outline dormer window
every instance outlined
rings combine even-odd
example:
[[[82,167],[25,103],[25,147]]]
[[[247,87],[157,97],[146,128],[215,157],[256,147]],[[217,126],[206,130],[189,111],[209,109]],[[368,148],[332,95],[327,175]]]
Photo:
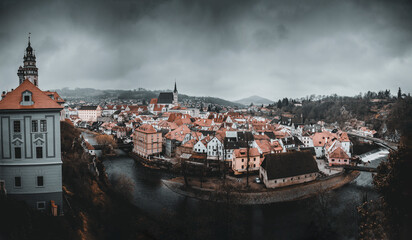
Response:
[[[22,94],[22,103],[21,101],[20,105],[29,106],[34,104],[34,102],[32,100],[32,92],[28,91],[24,91]]]

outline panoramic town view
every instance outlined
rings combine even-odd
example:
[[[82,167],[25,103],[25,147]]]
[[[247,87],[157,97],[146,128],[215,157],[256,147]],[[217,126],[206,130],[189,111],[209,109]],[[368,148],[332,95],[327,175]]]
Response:
[[[412,169],[412,6],[408,1],[230,1],[189,1],[183,0],[141,1],[25,1],[1,0],[0,6],[0,239],[412,239],[412,193],[409,176]]]

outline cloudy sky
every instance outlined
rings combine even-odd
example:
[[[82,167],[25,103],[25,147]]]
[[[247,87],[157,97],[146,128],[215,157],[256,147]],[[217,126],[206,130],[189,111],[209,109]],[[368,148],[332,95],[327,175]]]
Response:
[[[405,92],[412,92],[412,6],[405,1],[361,1],[307,0],[295,1],[185,0],[165,1],[144,0],[80,1],[38,1],[0,0],[0,90],[15,88],[18,84],[17,69],[22,63],[22,59],[27,42],[27,35],[31,32],[32,45],[36,52],[40,87],[45,90],[67,87],[92,87],[102,89],[133,89],[141,87],[149,89],[172,89],[176,78],[179,92],[197,96],[213,96],[234,100],[253,95],[258,95],[274,100],[285,97],[301,97],[312,94],[333,94],[353,96],[361,92],[389,89],[395,94],[399,86]]]

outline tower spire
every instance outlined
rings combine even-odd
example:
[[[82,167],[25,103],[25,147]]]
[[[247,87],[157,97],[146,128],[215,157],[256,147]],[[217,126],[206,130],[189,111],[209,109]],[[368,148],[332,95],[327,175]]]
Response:
[[[19,67],[17,75],[18,75],[20,85],[25,79],[29,79],[34,85],[38,86],[38,69],[36,66],[36,57],[34,53],[34,49],[31,46],[31,34],[29,31],[28,40],[28,45],[25,52],[23,59],[23,63],[24,63],[23,67]]]
[[[174,92],[177,92],[177,88],[176,81],[175,79]]]

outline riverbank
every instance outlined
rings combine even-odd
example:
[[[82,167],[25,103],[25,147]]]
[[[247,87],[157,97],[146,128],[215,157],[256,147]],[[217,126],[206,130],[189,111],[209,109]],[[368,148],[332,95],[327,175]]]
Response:
[[[238,189],[233,188],[230,184],[223,186],[209,187],[211,185],[205,184],[202,187],[196,186],[193,180],[190,181],[192,185],[188,187],[185,186],[183,177],[179,177],[168,180],[162,180],[163,184],[168,187],[172,191],[181,195],[202,200],[243,205],[267,204],[271,203],[295,201],[311,197],[321,193],[339,188],[349,183],[358,177],[360,173],[357,171],[351,171],[353,172],[339,174],[326,178],[302,184],[275,189],[267,189],[263,187],[260,191],[252,187],[248,190]],[[231,181],[234,179],[227,178]]]
[[[138,163],[147,168],[159,170],[162,170],[173,173],[176,173],[180,172],[180,169],[176,167],[177,163],[174,159],[165,159],[159,158],[153,157],[155,158],[149,159],[145,158],[131,151],[131,152],[128,153],[128,156],[134,159],[134,161]]]

